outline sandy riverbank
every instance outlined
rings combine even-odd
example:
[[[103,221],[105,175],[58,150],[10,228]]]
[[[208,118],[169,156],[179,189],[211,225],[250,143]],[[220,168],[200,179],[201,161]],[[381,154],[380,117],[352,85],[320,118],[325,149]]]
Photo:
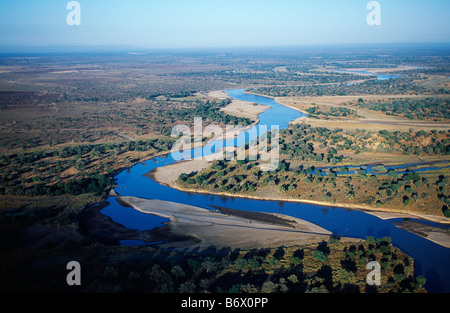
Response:
[[[220,109],[222,111],[228,114],[233,115],[239,117],[248,118],[257,121],[258,119],[258,115],[270,108],[269,106],[259,104],[251,102],[239,100],[232,100],[230,104],[225,107]],[[207,96],[215,98],[220,100],[229,98],[228,94],[224,91],[214,91],[208,93]]]
[[[180,174],[185,173],[191,173],[200,171],[206,168],[211,165],[211,162],[206,160],[204,158],[197,160],[192,160],[180,161],[163,167],[159,167],[153,170],[145,175],[161,184],[171,187],[177,187],[175,182],[178,178]]]
[[[194,206],[159,200],[151,200],[128,196],[120,197],[120,201],[139,211],[164,217],[171,219],[167,230],[179,236],[188,236],[197,239],[188,241],[166,242],[158,245],[164,248],[181,249],[205,249],[212,245],[219,249],[224,247],[244,249],[255,248],[264,248],[281,246],[302,245],[330,239],[331,232],[316,225],[303,220],[279,214],[247,212],[243,215],[233,214],[233,209],[224,214],[218,210],[214,211]],[[359,241],[359,239],[341,238],[342,241]]]

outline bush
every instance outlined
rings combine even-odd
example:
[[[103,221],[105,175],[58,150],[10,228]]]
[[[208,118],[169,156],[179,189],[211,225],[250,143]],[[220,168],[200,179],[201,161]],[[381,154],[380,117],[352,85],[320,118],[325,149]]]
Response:
[[[189,175],[185,173],[183,173],[179,175],[178,179],[182,182],[186,181],[189,177]]]
[[[395,170],[391,169],[387,172],[387,175],[391,177],[396,178],[398,177],[398,174]]]
[[[218,177],[223,177],[225,175],[223,171],[218,171],[218,173],[217,171],[215,175]]]
[[[404,206],[407,206],[411,204],[411,200],[407,197],[405,197],[403,201]]]
[[[182,268],[178,265],[176,265],[172,268],[171,272],[177,279],[180,278],[185,277],[186,274],[185,273]]]
[[[313,255],[314,258],[320,261],[326,261],[328,257],[328,255],[323,252],[324,251],[316,250]]]
[[[426,282],[426,278],[424,276],[420,275],[416,277],[417,285],[419,286],[423,286]]]
[[[274,283],[270,281],[267,281],[263,283],[261,290],[262,293],[272,293],[276,291],[277,287],[278,286]]]
[[[447,205],[444,205],[442,209],[443,213],[445,217],[450,218],[450,210]]]

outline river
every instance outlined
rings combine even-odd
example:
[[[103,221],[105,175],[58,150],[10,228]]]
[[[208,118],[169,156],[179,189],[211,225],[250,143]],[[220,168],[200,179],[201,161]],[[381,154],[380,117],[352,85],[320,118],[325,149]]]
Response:
[[[365,239],[368,235],[377,238],[390,236],[394,245],[415,259],[415,275],[423,275],[428,280],[425,286],[429,292],[450,292],[450,250],[412,233],[395,226],[392,222],[400,222],[404,219],[382,220],[374,216],[357,210],[284,201],[271,201],[202,194],[180,191],[158,183],[144,175],[155,168],[171,164],[176,161],[169,155],[160,157],[156,157],[136,165],[120,173],[116,178],[117,186],[114,190],[121,195],[163,200],[193,205],[209,209],[214,205],[242,210],[278,213],[297,217],[316,224],[338,235]],[[258,103],[272,107],[259,115],[260,125],[279,125],[280,130],[289,126],[288,122],[302,116],[303,113],[277,103],[274,99],[245,93],[243,89],[226,90],[231,98]],[[111,204],[102,209],[101,213],[110,217],[116,222],[121,224],[130,229],[145,230],[163,226],[167,219],[139,212],[132,208],[120,206],[115,197],[111,197],[106,200]],[[134,241],[122,241],[122,245],[145,245],[149,243]],[[421,221],[439,227],[445,227],[435,223]]]
[[[347,70],[340,70],[337,72],[348,73],[359,74],[363,74],[375,76],[377,80],[386,80],[404,77],[400,75],[382,74],[374,73],[363,70],[351,70],[353,71]],[[349,83],[352,84],[357,84],[355,83]]]

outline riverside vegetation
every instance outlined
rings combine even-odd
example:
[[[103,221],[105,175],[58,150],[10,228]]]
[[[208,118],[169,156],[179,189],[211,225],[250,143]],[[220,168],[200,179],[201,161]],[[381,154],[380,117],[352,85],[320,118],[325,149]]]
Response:
[[[376,239],[370,237],[358,243],[341,243],[337,237],[332,237],[329,241],[303,246],[282,247],[256,250],[222,249],[218,251],[213,247],[202,252],[185,254],[147,247],[123,247],[101,246],[86,240],[82,243],[75,243],[61,247],[46,247],[41,251],[36,251],[34,257],[58,258],[62,262],[69,259],[78,259],[81,263],[84,277],[88,277],[89,284],[84,280],[81,286],[77,286],[75,290],[57,279],[66,275],[62,268],[51,268],[40,266],[15,275],[9,286],[2,285],[2,291],[36,292],[43,288],[47,291],[64,292],[124,292],[179,293],[207,292],[218,293],[330,293],[357,293],[361,292],[372,293],[425,293],[423,286],[427,280],[422,276],[414,277],[414,261],[398,249],[392,246],[388,237]],[[367,285],[366,278],[369,272],[366,268],[366,264],[371,261],[377,261],[381,266],[381,285]],[[29,275],[41,279],[39,284],[29,281]],[[21,265],[26,264],[30,256],[15,261]],[[3,272],[2,279],[7,280],[12,272]],[[24,219],[19,223],[28,223]],[[4,266],[8,269],[7,261]]]
[[[318,128],[303,124],[295,124],[280,132],[280,164],[275,171],[260,171],[259,161],[240,160],[228,162],[216,161],[209,167],[199,172],[181,174],[177,182],[182,188],[232,194],[262,197],[321,201],[326,203],[363,204],[378,208],[386,208],[415,211],[440,216],[450,217],[448,183],[447,169],[418,172],[409,171],[400,175],[398,170],[386,169],[387,164],[395,162],[395,156],[410,157],[419,157],[423,160],[428,160],[437,167],[444,165],[434,162],[450,154],[449,135],[447,131],[390,132],[385,130],[376,132],[362,130],[354,131],[350,130]],[[424,167],[419,161],[415,166],[411,165],[414,170]],[[371,173],[364,164],[376,165]]]

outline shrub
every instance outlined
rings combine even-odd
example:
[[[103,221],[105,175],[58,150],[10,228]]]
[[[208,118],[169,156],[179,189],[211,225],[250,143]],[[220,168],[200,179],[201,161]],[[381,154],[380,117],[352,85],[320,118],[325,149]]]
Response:
[[[323,252],[324,251],[316,250],[313,255],[314,258],[320,261],[326,261],[328,257],[328,255]]]
[[[404,206],[407,206],[411,204],[411,200],[407,197],[405,197],[403,201]]]
[[[445,217],[450,218],[450,210],[447,205],[444,205],[442,209],[443,213]]]
[[[426,282],[426,278],[424,276],[420,275],[416,277],[417,285],[419,286],[423,286]]]
[[[178,179],[183,182],[187,180],[189,177],[189,175],[185,173],[183,173],[179,175]]]
[[[387,172],[387,175],[394,178],[398,177],[398,174],[395,170],[391,169]]]
[[[218,177],[223,177],[225,175],[223,171],[218,171],[218,173],[217,171],[215,175]]]

